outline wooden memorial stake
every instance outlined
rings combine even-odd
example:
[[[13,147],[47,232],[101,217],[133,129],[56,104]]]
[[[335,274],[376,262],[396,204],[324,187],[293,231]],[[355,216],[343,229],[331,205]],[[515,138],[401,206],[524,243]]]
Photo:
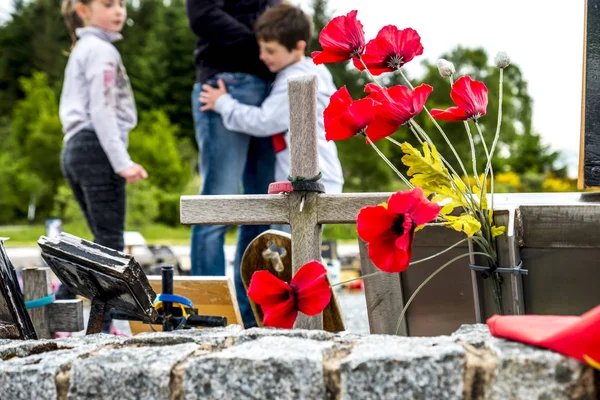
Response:
[[[260,224],[290,224],[292,241],[292,269],[294,273],[308,261],[321,259],[322,224],[329,223],[354,224],[360,208],[369,205],[375,205],[388,200],[390,193],[319,194],[312,192],[293,192],[288,195],[281,194],[273,195],[181,196],[181,224],[219,225]],[[290,175],[311,178],[319,173],[318,164],[316,118],[316,77],[310,76],[289,78],[290,118]],[[322,315],[308,317],[300,313],[294,328],[323,329]],[[389,278],[398,281],[398,276]]]
[[[318,175],[320,171],[318,162],[316,101],[317,81],[315,76],[305,76],[288,79],[288,88],[290,107],[290,178],[312,178]],[[318,192],[311,192],[295,191],[290,194],[290,208],[295,211],[290,213],[290,223],[292,231],[292,268],[293,276],[306,263],[312,260],[321,260],[322,225],[318,223],[317,212]],[[313,329],[323,329],[323,318],[321,314],[311,317],[299,313],[294,326],[298,328]]]

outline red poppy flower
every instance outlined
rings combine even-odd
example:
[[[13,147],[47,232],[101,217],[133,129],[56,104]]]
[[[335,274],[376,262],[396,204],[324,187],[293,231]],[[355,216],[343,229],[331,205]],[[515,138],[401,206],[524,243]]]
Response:
[[[600,370],[600,318],[600,305],[580,316],[527,315],[513,316],[504,316],[494,315],[487,320],[487,324],[493,336],[504,338],[546,348],[580,360]]]
[[[331,96],[329,104],[323,113],[326,136],[326,140],[343,140],[351,137],[363,131],[372,122],[374,115],[374,105],[377,103],[371,98],[366,98],[355,101],[354,102],[345,85]]]
[[[289,284],[276,277],[268,271],[257,271],[252,276],[248,290],[248,296],[256,303],[260,305],[264,316],[263,322],[265,326],[291,329],[297,317],[298,311],[310,316],[320,314],[331,300],[331,291],[326,278],[327,271],[323,265],[316,261],[311,261],[300,268],[292,279]]]
[[[451,107],[445,110],[435,109],[430,110],[432,117],[437,119],[449,121],[462,121],[470,119],[476,120],[480,117],[485,115],[488,102],[488,90],[484,83],[479,81],[473,80],[468,76],[463,76],[456,81],[452,87],[450,95],[457,107]]]
[[[319,37],[319,41],[324,51],[316,51],[312,53],[313,62],[317,64],[346,61],[361,54],[364,50],[365,44],[363,25],[356,18],[357,11],[353,10],[346,15],[333,18],[321,32]]]
[[[440,210],[440,206],[430,201],[425,197],[421,188],[415,186],[413,190],[399,191],[390,197],[388,203],[375,206],[368,206],[361,209],[357,219],[357,229],[359,237],[368,243],[368,255],[372,262],[381,270],[390,273],[403,271],[408,267],[412,254],[412,242],[415,228],[436,218]]]
[[[361,57],[371,73],[376,76],[386,72],[393,72],[397,70],[417,56],[423,54],[423,48],[420,37],[414,29],[408,28],[401,30],[393,25],[389,25],[382,28],[378,33],[375,39],[371,40],[366,46],[365,52]],[[364,71],[364,65],[357,59],[353,59],[354,64],[360,71]]]
[[[417,87],[412,91],[405,86],[397,85],[390,88],[381,87],[371,83],[367,85],[365,90],[371,94],[370,96],[380,103],[375,105],[375,117],[366,130],[367,135],[373,142],[391,135],[402,125],[406,123],[423,109],[426,100],[433,89],[428,84],[423,84]]]

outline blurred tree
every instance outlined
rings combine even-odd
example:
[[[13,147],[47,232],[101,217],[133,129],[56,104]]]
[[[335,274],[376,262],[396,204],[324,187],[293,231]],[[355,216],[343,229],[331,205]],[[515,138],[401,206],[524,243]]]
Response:
[[[62,128],[58,116],[58,108],[56,99],[44,73],[36,72],[29,78],[24,77],[20,79],[22,89],[25,97],[15,105],[10,132],[9,144],[12,148],[12,159],[18,166],[19,174],[26,173],[30,182],[27,186],[30,191],[30,197],[36,198],[37,208],[42,216],[48,216],[51,210],[54,196],[63,179],[59,163],[59,159],[63,138]]]

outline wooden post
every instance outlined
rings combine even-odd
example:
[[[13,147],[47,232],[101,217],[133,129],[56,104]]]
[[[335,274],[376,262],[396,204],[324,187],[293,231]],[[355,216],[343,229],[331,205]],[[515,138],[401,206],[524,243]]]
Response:
[[[401,278],[401,274],[383,274],[364,279],[365,293],[369,322],[370,334],[386,334],[395,335],[397,323],[402,310],[404,306],[404,301]],[[367,244],[359,238],[359,246],[361,269],[361,274],[364,276],[378,271],[377,267],[372,263],[368,256],[368,248]],[[408,314],[406,314],[400,326],[398,334],[408,336],[407,319]]]
[[[317,142],[317,123],[316,104],[317,82],[315,75],[289,78],[288,84],[290,107],[290,177],[297,177],[310,178],[319,174]],[[290,195],[290,222],[292,233],[292,269],[294,274],[306,263],[312,260],[321,261],[322,225],[318,224],[317,202],[319,193],[313,192],[294,191]],[[300,313],[294,326],[298,328],[311,329],[323,329],[323,314],[309,317]]]
[[[83,316],[83,302],[79,299],[73,299],[71,300],[54,300],[54,302],[45,306],[28,310],[32,322],[37,334],[38,338],[54,338],[54,332],[77,332],[84,329]],[[29,301],[39,299],[52,294],[51,279],[51,270],[47,267],[30,267],[22,269],[24,300]]]
[[[24,301],[30,301],[40,299],[52,294],[51,279],[51,271],[48,267],[23,268],[22,272],[24,295]],[[39,339],[48,338],[55,338],[50,330],[49,317],[49,310],[48,306],[45,306],[27,310],[31,319]]]

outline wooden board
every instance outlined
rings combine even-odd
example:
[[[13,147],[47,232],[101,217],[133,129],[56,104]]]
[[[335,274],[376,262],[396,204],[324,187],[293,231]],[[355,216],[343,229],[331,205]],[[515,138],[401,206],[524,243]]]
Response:
[[[292,277],[292,254],[291,235],[284,232],[273,230],[268,230],[256,237],[247,247],[242,259],[241,268],[242,280],[247,290],[253,273],[260,270],[267,270],[288,283]],[[339,332],[345,329],[341,312],[335,292],[332,289],[332,297],[330,302],[323,312],[323,329],[330,332]],[[280,259],[284,267],[282,271],[277,271],[270,260],[265,260],[262,255],[263,251],[269,247],[271,243],[281,249],[285,249],[287,254]],[[259,326],[263,326],[263,315],[259,306],[249,299],[250,303]]]
[[[183,296],[191,300],[198,311],[199,315],[218,316],[223,316],[227,318],[228,325],[235,324],[243,326],[233,283],[229,278],[222,277],[178,276],[174,276],[173,289],[174,294]],[[152,330],[149,325],[141,322],[130,321],[131,330],[133,335],[143,332],[148,332]],[[158,275],[150,275],[146,277],[152,288],[156,293],[160,293],[162,289],[162,278]],[[155,326],[155,330],[161,330],[161,326]]]

